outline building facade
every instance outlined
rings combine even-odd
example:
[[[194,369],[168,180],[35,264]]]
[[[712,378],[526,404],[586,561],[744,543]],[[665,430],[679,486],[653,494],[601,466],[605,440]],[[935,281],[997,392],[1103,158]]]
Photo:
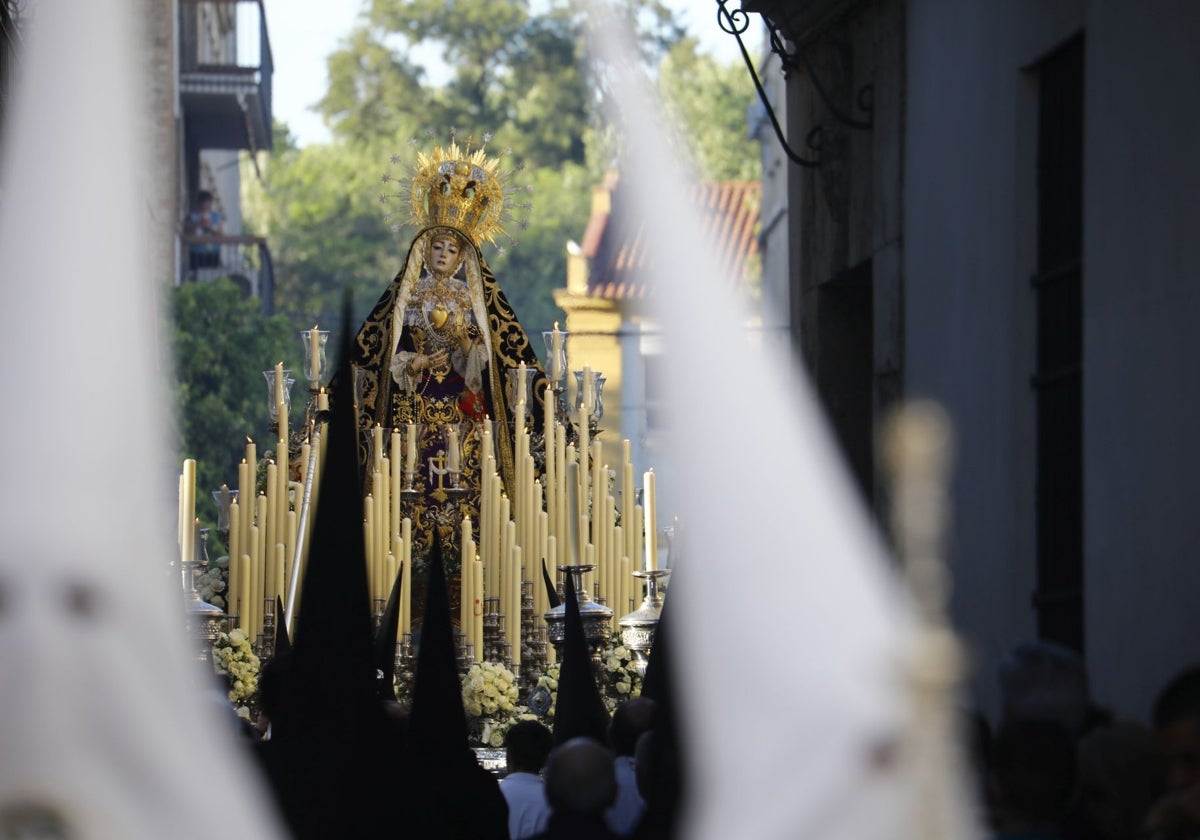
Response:
[[[880,512],[887,506],[873,451],[880,418],[898,398],[932,397],[947,407],[958,435],[951,554],[956,622],[972,648],[976,701],[995,711],[995,660],[1012,645],[1034,637],[1060,642],[1084,654],[1096,700],[1125,716],[1145,719],[1154,693],[1181,667],[1200,661],[1200,614],[1194,608],[1200,575],[1190,555],[1197,535],[1189,479],[1200,460],[1200,442],[1189,428],[1200,407],[1200,380],[1190,373],[1200,342],[1190,324],[1200,311],[1194,230],[1200,229],[1200,114],[1185,104],[1200,81],[1200,6],[1170,2],[939,2],[935,0],[817,0],[801,3],[745,2],[779,30],[789,52],[786,102],[789,143],[818,131],[817,166],[787,165],[790,325],[864,495]]]
[[[244,235],[240,203],[243,158],[255,165],[257,153],[272,148],[271,90],[273,69],[265,12],[261,0],[143,0],[147,67],[148,148],[155,157],[153,170],[163,177],[145,187],[151,227],[150,237],[154,276],[178,282],[233,276],[270,311],[273,286],[270,255],[264,238]],[[188,213],[195,209],[200,191],[211,193],[224,226],[220,236],[199,238],[185,225]],[[211,249],[216,258],[199,267],[188,256],[197,248]]]
[[[674,511],[667,459],[665,406],[655,399],[666,390],[661,387],[663,345],[659,327],[653,315],[653,290],[646,282],[647,266],[670,251],[650,242],[617,173],[612,171],[593,191],[591,215],[581,243],[569,243],[567,287],[555,291],[555,302],[567,314],[569,372],[587,365],[604,375],[604,417],[599,426],[607,432],[600,437],[606,463],[619,465],[623,439],[630,440],[633,464],[639,473],[654,466],[665,476],[660,486],[659,507],[666,523]],[[706,235],[720,261],[721,273],[733,287],[757,286],[760,277],[759,246],[760,183],[755,181],[712,181],[693,184],[688,200],[702,212]]]

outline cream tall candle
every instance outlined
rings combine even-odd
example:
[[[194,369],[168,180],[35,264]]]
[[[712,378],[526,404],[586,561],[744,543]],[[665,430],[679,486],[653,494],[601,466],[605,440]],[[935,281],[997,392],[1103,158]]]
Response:
[[[490,459],[483,457],[482,464],[480,486],[479,526],[479,554],[487,558],[490,544],[490,513],[492,501],[491,497],[492,487],[491,478]]]
[[[503,527],[502,538],[502,569],[499,582],[502,608],[506,616],[506,638],[510,638],[513,623],[512,600],[511,596],[514,577],[518,576],[514,571],[512,563],[514,555],[513,550],[516,545],[515,523],[506,519]]]
[[[378,597],[388,597],[385,569],[388,541],[387,535],[390,516],[387,507],[387,483],[382,472],[377,472],[374,477],[375,483],[381,490],[375,501],[375,516],[373,536],[376,547],[376,566],[378,578],[377,589]]]
[[[603,561],[605,572],[604,584],[606,597],[611,606],[617,598],[617,592],[619,568],[617,561],[617,553],[614,549],[615,498],[608,494],[605,498],[605,516],[603,533],[604,539],[602,548],[604,557]]]
[[[513,577],[510,583],[509,592],[511,614],[508,620],[509,642],[511,646],[513,668],[517,670],[521,661],[521,604],[523,552],[521,545],[514,545],[512,549],[511,566]]]
[[[384,436],[382,426],[377,422],[371,429],[371,462],[373,469],[377,470],[381,469],[382,460],[384,456],[383,445]]]
[[[555,423],[553,406],[555,401],[552,393],[548,389],[545,394],[543,426],[544,438],[544,466],[542,480],[545,499],[545,509],[550,516],[550,526],[553,533],[554,498],[557,472],[555,458],[557,450],[557,431]]]
[[[256,635],[259,631],[262,596],[263,575],[260,548],[260,538],[261,530],[258,525],[252,525],[250,534],[252,551],[246,556],[248,560],[246,574],[249,579],[246,589],[246,597],[247,601],[245,614],[248,622],[245,626],[251,640],[255,639]]]
[[[320,378],[320,333],[316,324],[308,334],[310,354],[308,379],[315,382]]]
[[[183,562],[188,563],[195,561],[195,526],[196,460],[188,458],[184,460],[183,467],[181,518],[182,522],[181,535],[181,557]]]
[[[184,523],[186,520],[186,516],[184,508],[185,504],[185,495],[184,486],[185,476],[182,470],[178,477],[177,484],[177,544],[179,549],[181,561],[184,559],[183,548],[184,550]]]
[[[491,418],[485,417],[482,423],[481,443],[482,449],[481,456],[481,460],[488,458],[488,457],[495,458],[493,424]]]
[[[287,413],[284,394],[284,383],[283,362],[277,362],[274,368],[274,391],[273,398],[275,402],[278,437],[282,440],[287,440]]]
[[[541,574],[542,562],[546,563],[548,568],[553,561],[548,559],[549,555],[548,514],[544,511],[539,511],[538,516],[537,541],[537,548],[529,565],[531,570],[529,576],[534,594],[534,627],[540,626],[543,622],[543,615],[548,607],[548,602]]]
[[[285,606],[290,582],[295,571],[293,567],[295,560],[294,547],[296,543],[297,516],[295,510],[288,510],[286,528],[288,538],[285,545],[284,578],[285,587],[283,591]]]
[[[476,661],[482,662],[484,657],[483,614],[483,565],[478,556],[472,564],[473,570],[473,633],[475,657]]]
[[[584,425],[586,425],[586,418],[591,416],[592,412],[596,410],[596,372],[588,365],[583,365],[583,411],[585,420]]]
[[[558,549],[557,542],[557,538],[550,534],[547,538],[547,562],[546,566],[552,585],[557,579],[557,574],[558,566],[556,558]],[[545,595],[547,607],[548,608],[549,595],[544,582],[540,587]],[[543,609],[542,614],[547,610]]]
[[[239,507],[244,506],[247,514],[252,516],[253,505],[246,500],[253,500],[253,490],[249,485],[249,477],[248,466],[243,458],[237,467],[238,477],[238,501]],[[239,521],[239,531],[237,535],[240,545],[245,545],[246,525],[244,516]],[[233,530],[231,519],[231,540]]]
[[[634,515],[632,520],[630,526],[634,532],[634,540],[635,550],[631,560],[635,564],[637,568],[644,569],[645,565],[644,512],[644,508],[641,504],[634,507]]]
[[[591,496],[591,513],[592,527],[590,533],[590,541],[596,545],[600,545],[602,541],[600,537],[601,515],[604,500],[607,494],[606,469],[602,462],[602,444],[598,441],[594,441],[591,448],[590,472]]]
[[[253,614],[251,599],[253,589],[251,580],[252,568],[251,558],[249,554],[243,553],[240,558],[238,568],[238,578],[239,582],[238,601],[235,611],[239,614],[239,626],[253,639],[250,630],[252,624]]]
[[[395,583],[399,573],[399,563],[396,556],[393,552],[389,551],[386,556],[385,564],[386,594],[385,598],[390,599],[392,588]]]
[[[389,538],[399,533],[402,514],[401,493],[402,483],[401,478],[403,470],[402,438],[398,429],[393,428],[390,438],[390,448],[389,471],[390,482],[389,487],[390,503]]]
[[[467,555],[473,551],[473,540],[464,540],[462,554],[464,558],[459,572],[460,586],[460,611],[459,618],[460,630],[464,636],[464,644],[472,644],[471,630],[473,606],[472,593],[473,582],[471,578],[472,570],[472,560],[465,559]]]
[[[629,527],[636,503],[634,467],[632,461],[632,453],[631,441],[627,438],[622,441],[622,494],[621,503],[622,521],[627,525],[624,529],[624,541],[623,553],[631,558],[636,557],[633,541],[634,528]]]
[[[284,569],[285,563],[285,546],[281,543],[277,543],[274,548],[274,555],[272,569],[274,578],[271,595],[276,596],[282,596],[286,594],[285,583],[284,579],[285,573]],[[276,616],[276,622],[280,618]]]
[[[289,498],[290,478],[288,441],[286,437],[279,441],[277,445],[276,504],[276,515],[278,519],[276,535],[276,541],[287,544],[287,521],[290,508]]]
[[[552,515],[551,532],[557,539],[557,553],[551,564],[565,564],[569,527],[566,516],[567,504],[567,449],[565,429],[560,425],[556,431],[555,441],[556,481],[555,500],[555,509]]]
[[[631,603],[632,581],[632,564],[628,556],[621,556],[619,563],[620,586],[618,587],[619,603],[614,609],[615,616],[619,618],[637,607]]]
[[[460,630],[466,635],[468,628],[468,618],[470,610],[470,600],[468,596],[470,589],[470,563],[473,558],[473,550],[471,546],[473,532],[470,517],[465,515],[461,522],[460,551]]]
[[[567,498],[567,508],[566,512],[568,531],[568,557],[565,565],[575,565],[582,562],[582,538],[580,531],[578,464],[569,460],[567,464],[566,488]]]
[[[409,475],[414,474],[416,470],[417,456],[417,443],[416,424],[409,422],[406,427],[406,441],[407,453],[405,472]]]
[[[522,534],[521,545],[527,550],[524,554],[527,572],[528,565],[537,546],[537,513],[540,509],[540,483],[535,480],[535,467],[532,455],[526,454],[524,459],[523,504],[524,520],[522,524]]]
[[[652,571],[658,569],[657,540],[657,519],[655,477],[652,469],[644,474],[644,487],[643,492],[645,527],[646,570]]]
[[[448,460],[447,467],[451,472],[458,472],[460,468],[460,447],[458,431],[452,424],[447,430],[447,456]]]
[[[401,615],[398,630],[400,637],[411,632],[411,559],[408,555],[402,559],[401,574]],[[405,549],[406,555],[409,550],[406,541]]]
[[[373,497],[369,494],[364,501],[364,516],[362,522],[365,556],[368,584],[368,595],[369,599],[377,598],[375,567],[375,546],[373,537],[374,501]]]
[[[406,516],[400,522],[400,537],[404,542],[404,556],[411,560],[413,559],[413,521]]]
[[[278,525],[277,509],[278,505],[278,466],[273,462],[269,462],[267,468],[267,492],[262,496],[266,501],[266,506],[261,515],[266,545],[272,547],[276,541],[276,529]]]
[[[562,354],[565,335],[559,328],[559,323],[555,321],[551,339],[552,348],[551,353],[551,379],[556,383],[560,381],[563,375],[562,364]]]
[[[241,532],[241,511],[239,503],[235,500],[230,503],[229,522],[229,544],[228,548],[229,568],[229,591],[227,600],[228,604],[227,612],[237,613],[236,596],[240,594],[237,588],[240,584],[234,570],[235,565],[240,562]]]

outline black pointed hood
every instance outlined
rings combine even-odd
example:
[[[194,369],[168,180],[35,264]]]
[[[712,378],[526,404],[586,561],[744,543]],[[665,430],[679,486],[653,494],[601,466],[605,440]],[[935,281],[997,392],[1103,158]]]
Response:
[[[273,657],[285,656],[291,653],[292,647],[288,630],[282,597],[277,594],[275,612],[275,635],[273,651]]]
[[[643,680],[641,696],[655,700],[659,705],[660,711],[673,700],[673,689],[670,679],[670,633],[668,628],[666,602],[665,598],[655,633],[653,643]]]
[[[554,742],[559,745],[574,737],[590,737],[602,743],[606,741],[609,716],[596,684],[572,575],[567,574],[565,585],[564,640],[554,723]]]
[[[656,739],[655,748],[659,771],[653,783],[654,791],[646,820],[660,830],[662,836],[674,838],[682,811],[687,782],[685,746],[681,738],[678,702],[679,694],[676,683],[672,650],[671,622],[668,618],[667,598],[661,611],[647,668],[643,681],[641,695],[656,701],[655,724]]]
[[[558,595],[555,585],[547,570],[545,559],[543,557],[541,565],[543,579],[546,589],[549,607],[552,609],[559,606],[561,602]]]
[[[402,592],[402,571],[397,573],[377,634],[375,644],[375,664],[377,672],[377,689],[379,700],[396,701],[394,682],[397,637],[400,614],[400,600]]]
[[[429,561],[427,595],[419,648],[409,727],[411,743],[414,747],[435,750],[467,748],[467,725],[462,700],[461,680],[458,671],[450,608],[442,557],[442,540],[436,528]]]
[[[356,420],[351,398],[338,394],[326,432],[328,437],[309,555],[303,578],[303,598],[293,646],[293,671],[296,688],[314,715],[342,714],[375,700],[375,675],[372,628],[363,531]],[[352,333],[348,296],[344,307],[338,378],[340,382],[353,382],[348,341]]]

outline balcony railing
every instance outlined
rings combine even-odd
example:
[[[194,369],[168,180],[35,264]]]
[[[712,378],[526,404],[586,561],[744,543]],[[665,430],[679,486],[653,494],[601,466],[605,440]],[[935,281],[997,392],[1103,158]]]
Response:
[[[265,238],[249,236],[204,236],[180,235],[180,262],[176,283],[211,281],[221,277],[230,277],[250,295],[260,298],[265,314],[273,313],[273,268],[269,249]]]
[[[179,0],[180,89],[185,109],[210,136],[201,139],[201,148],[247,148],[252,151],[271,148],[273,62],[262,0]]]

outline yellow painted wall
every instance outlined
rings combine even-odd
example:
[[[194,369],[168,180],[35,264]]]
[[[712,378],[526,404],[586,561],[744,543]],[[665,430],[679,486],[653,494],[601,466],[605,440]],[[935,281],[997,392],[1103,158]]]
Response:
[[[570,334],[567,345],[569,379],[568,394],[572,410],[575,402],[575,382],[573,372],[587,365],[606,377],[603,393],[604,416],[600,423],[603,457],[606,463],[619,471],[621,448],[621,380],[622,362],[620,341],[618,334],[622,324],[622,313],[618,303],[571,293],[568,288],[555,291],[555,301],[567,314],[566,328]]]

